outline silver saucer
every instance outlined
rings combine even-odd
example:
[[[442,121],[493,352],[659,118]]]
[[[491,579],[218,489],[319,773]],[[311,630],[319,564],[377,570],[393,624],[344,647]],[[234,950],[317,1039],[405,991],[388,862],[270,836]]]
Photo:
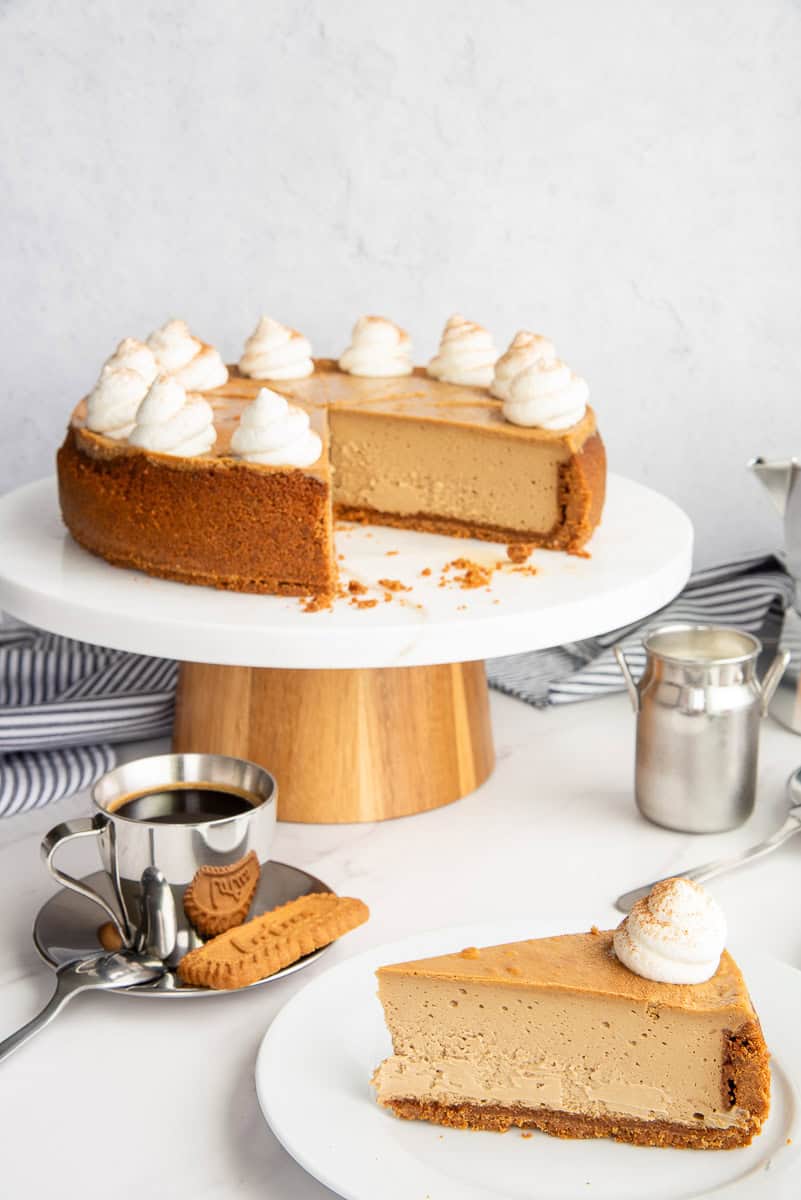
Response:
[[[106,917],[98,906],[76,893],[62,889],[47,901],[40,910],[34,923],[33,938],[37,950],[45,962],[54,969],[63,963],[85,955],[96,953],[100,945],[97,934]],[[327,885],[309,873],[284,863],[271,861],[263,867],[260,880],[249,914],[254,916],[306,894],[331,892]],[[173,971],[169,971],[155,983],[122,990],[114,994],[170,999],[231,995],[231,992],[196,987],[184,984]],[[323,955],[328,947],[324,947],[263,980],[247,985],[252,988],[271,983],[304,968]],[[101,871],[84,877],[83,881],[114,903],[109,878]]]

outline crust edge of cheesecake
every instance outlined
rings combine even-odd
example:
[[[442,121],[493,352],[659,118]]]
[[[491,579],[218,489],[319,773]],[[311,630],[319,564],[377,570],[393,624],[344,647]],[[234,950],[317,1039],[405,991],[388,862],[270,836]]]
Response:
[[[136,569],[158,578],[240,592],[301,596],[305,595],[332,596],[336,587],[336,565],[331,554],[332,528],[330,486],[323,473],[258,469],[234,459],[171,459],[144,452],[112,456],[86,452],[81,431],[71,426],[57,454],[59,497],[63,520],[73,538],[85,549],[116,566]],[[259,528],[261,510],[244,503],[247,495],[260,497],[283,525],[284,537],[280,556]],[[229,534],[238,527],[241,542],[242,525],[251,531],[243,550]],[[184,478],[191,468],[196,486],[185,487]],[[182,522],[178,529],[167,527],[165,517]],[[140,497],[141,513],[132,505],[132,496]],[[292,567],[302,561],[304,578]],[[196,485],[201,473],[206,486]]]

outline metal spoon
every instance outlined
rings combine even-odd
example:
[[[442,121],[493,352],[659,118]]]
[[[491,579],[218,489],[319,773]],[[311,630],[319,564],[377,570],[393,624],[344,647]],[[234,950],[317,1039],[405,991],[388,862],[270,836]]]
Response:
[[[784,823],[773,835],[752,847],[730,857],[713,861],[695,868],[675,873],[667,878],[685,878],[700,883],[768,854],[801,830],[801,767],[789,776],[787,783],[787,790],[790,801],[790,807]],[[651,883],[622,894],[615,902],[615,908],[626,914],[638,900],[646,896],[655,884]]]
[[[63,964],[56,970],[56,988],[51,998],[40,1013],[16,1032],[0,1042],[0,1062],[7,1057],[52,1021],[65,1005],[78,993],[89,990],[111,990],[136,986],[153,981],[161,976],[165,969],[162,962],[151,959],[129,957],[122,953],[103,952]]]

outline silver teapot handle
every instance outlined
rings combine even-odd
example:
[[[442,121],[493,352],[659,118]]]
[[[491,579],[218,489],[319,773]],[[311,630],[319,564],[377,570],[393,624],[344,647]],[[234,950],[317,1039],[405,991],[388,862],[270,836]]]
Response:
[[[622,644],[618,644],[614,646],[613,651],[618,664],[623,674],[634,712],[638,713],[640,709],[640,699],[638,690],[626,659]]]
[[[760,684],[760,708],[762,717],[767,715],[770,702],[790,660],[792,652],[788,649],[778,651]]]

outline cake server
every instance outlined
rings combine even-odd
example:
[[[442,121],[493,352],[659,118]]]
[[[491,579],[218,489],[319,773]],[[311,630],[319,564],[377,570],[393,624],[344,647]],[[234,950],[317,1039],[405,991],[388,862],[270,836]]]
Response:
[[[87,990],[115,990],[138,986],[155,980],[164,973],[165,967],[161,961],[140,957],[133,957],[120,953],[101,952],[91,956],[65,963],[56,970],[56,989],[51,998],[38,1015],[0,1043],[0,1062],[6,1058],[52,1021],[73,997]]]
[[[698,883],[702,883],[712,878],[741,866],[773,851],[801,830],[801,767],[789,776],[787,784],[790,805],[785,821],[775,833],[761,842],[735,855],[710,862],[689,870],[677,872],[667,878],[686,878]],[[625,893],[617,898],[614,905],[621,912],[628,913],[637,901],[650,893],[654,882]]]

